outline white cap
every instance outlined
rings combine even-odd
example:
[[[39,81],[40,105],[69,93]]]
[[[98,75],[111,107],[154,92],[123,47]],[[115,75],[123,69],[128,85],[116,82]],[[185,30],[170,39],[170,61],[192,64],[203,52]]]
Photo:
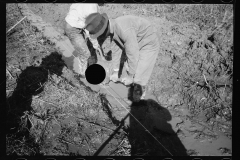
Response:
[[[85,25],[85,20],[87,16],[93,13],[95,13],[99,11],[99,7],[98,4],[88,3],[75,3],[71,5],[68,13],[65,19],[67,23],[73,27],[78,28],[83,28]]]

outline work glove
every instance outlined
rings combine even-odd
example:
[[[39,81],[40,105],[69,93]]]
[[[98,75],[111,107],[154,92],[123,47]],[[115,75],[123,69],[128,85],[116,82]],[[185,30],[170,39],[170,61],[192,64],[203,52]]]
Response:
[[[125,86],[132,84],[133,82],[133,75],[129,74],[125,77],[121,79],[123,80],[121,81],[125,84],[123,85],[127,85]]]

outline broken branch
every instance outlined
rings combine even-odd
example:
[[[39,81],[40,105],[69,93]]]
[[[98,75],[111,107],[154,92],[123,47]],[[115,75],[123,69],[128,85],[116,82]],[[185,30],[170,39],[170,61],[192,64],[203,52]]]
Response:
[[[114,130],[101,125],[93,122],[89,122],[81,118],[78,117],[76,118],[84,122],[95,125],[95,126],[99,126],[100,127],[114,132]]]
[[[209,86],[209,85],[204,74],[203,73],[204,79],[205,81],[208,86]]]
[[[16,26],[23,21],[26,17],[27,16],[24,17],[18,22],[7,31],[7,33],[10,32],[14,27],[15,29],[15,25]]]
[[[14,79],[14,78],[9,70],[6,68],[7,73],[9,74],[12,79]]]

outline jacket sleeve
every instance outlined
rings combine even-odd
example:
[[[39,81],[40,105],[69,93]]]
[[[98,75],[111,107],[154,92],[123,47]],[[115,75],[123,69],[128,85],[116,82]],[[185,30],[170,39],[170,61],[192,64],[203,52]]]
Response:
[[[123,38],[125,50],[127,58],[127,60],[129,68],[129,73],[133,75],[136,73],[137,66],[139,58],[139,48],[136,34],[134,29],[132,28],[131,28],[127,30],[123,33]]]
[[[122,53],[122,49],[115,43],[117,42],[112,41],[114,42],[111,42],[112,57],[111,65],[113,70],[119,70],[120,62],[121,55]]]
[[[94,49],[98,49],[99,48],[99,44],[97,39],[92,39],[89,34],[89,31],[85,29],[84,28],[85,35],[88,39],[89,37],[89,39],[92,44]]]

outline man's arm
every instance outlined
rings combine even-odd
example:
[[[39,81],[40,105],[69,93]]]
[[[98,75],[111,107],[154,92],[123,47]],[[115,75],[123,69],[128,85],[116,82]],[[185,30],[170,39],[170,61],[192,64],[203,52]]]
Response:
[[[129,28],[131,29],[126,30],[123,34],[124,45],[127,58],[127,60],[129,68],[129,73],[132,75],[134,75],[136,71],[138,63],[139,57],[139,47],[136,34],[134,29],[133,28]]]
[[[114,42],[111,42],[112,57],[111,64],[111,68],[116,72],[120,71],[119,70],[120,64],[120,59],[123,51],[122,50],[116,43],[117,42],[112,41]]]

